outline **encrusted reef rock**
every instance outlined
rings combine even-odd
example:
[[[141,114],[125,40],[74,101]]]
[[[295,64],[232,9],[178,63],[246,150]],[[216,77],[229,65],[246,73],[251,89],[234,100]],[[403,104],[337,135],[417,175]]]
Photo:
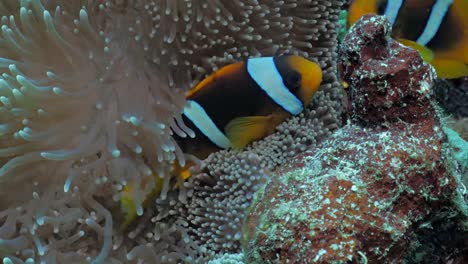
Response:
[[[350,95],[353,107],[352,117],[363,123],[378,124],[400,120],[408,122],[427,117],[435,116],[434,110],[428,106],[429,96],[435,74],[433,69],[424,63],[418,52],[411,49],[390,38],[391,26],[384,16],[367,16],[363,17],[360,23],[351,28],[342,45],[339,56],[340,60],[339,66],[341,78],[350,85]]]
[[[463,199],[459,191],[459,170],[437,116],[431,100],[431,89],[435,76],[432,67],[424,63],[417,52],[389,39],[390,25],[382,16],[365,16],[348,32],[340,57],[340,67],[343,80],[350,84],[351,106],[352,116],[349,124],[324,141],[317,148],[308,150],[274,173],[269,183],[258,193],[244,227],[244,249],[248,263],[381,263],[420,262],[430,258],[435,263],[457,257],[461,251],[437,252],[437,242],[425,240],[428,236],[420,237],[421,230],[437,233],[431,225],[443,215],[449,214],[453,217],[467,214]],[[431,243],[433,251],[421,250],[421,242]],[[450,238],[459,242],[463,240],[461,236]],[[411,254],[419,250],[419,254]]]

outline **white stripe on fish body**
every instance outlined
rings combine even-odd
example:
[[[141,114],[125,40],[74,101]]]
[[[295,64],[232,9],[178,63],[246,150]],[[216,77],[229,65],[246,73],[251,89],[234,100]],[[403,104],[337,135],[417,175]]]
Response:
[[[454,0],[437,0],[433,6],[428,20],[426,24],[423,32],[418,38],[416,42],[422,45],[427,45],[431,41],[438,31],[442,22],[448,11],[450,7]]]
[[[247,60],[247,70],[250,76],[257,84],[261,89],[265,91],[272,100],[291,114],[296,115],[302,112],[303,108],[302,102],[284,85],[283,80],[274,62],[273,57],[262,57],[258,58],[252,58]]]
[[[192,100],[188,100],[187,105],[184,109],[183,113],[208,139],[216,145],[221,148],[227,148],[231,146],[231,142],[224,134],[215,124],[200,104]]]
[[[387,3],[385,10],[385,15],[391,24],[393,26],[395,22],[398,15],[400,9],[403,3],[403,0],[388,0]]]

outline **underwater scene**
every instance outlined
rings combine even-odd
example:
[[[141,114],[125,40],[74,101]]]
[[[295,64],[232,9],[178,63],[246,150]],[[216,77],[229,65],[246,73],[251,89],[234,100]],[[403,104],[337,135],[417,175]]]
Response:
[[[341,263],[468,264],[468,0],[70,0],[0,0],[0,259],[2,264],[158,264]]]

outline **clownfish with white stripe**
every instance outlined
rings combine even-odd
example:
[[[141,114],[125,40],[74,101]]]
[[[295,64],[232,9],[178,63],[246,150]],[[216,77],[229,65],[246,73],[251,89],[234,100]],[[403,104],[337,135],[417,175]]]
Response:
[[[203,159],[216,150],[230,148],[242,148],[253,141],[260,139],[272,133],[276,127],[288,117],[292,115],[299,115],[311,101],[321,82],[322,73],[319,65],[300,56],[279,56],[271,57],[250,58],[246,61],[233,64],[224,67],[205,79],[186,94],[187,104],[183,112],[184,121],[196,134],[195,138],[185,137],[187,138],[176,137],[176,140],[183,151]]]
[[[183,137],[174,135],[175,140],[183,151],[200,159],[204,159],[210,154],[221,149],[233,148],[240,149],[252,142],[263,138],[274,132],[275,128],[289,117],[300,114],[311,102],[322,81],[322,72],[320,66],[316,63],[299,56],[291,55],[251,58],[244,62],[235,63],[225,66],[203,80],[186,94],[187,105],[183,110],[182,117],[185,124],[194,131],[194,135]],[[121,194],[121,206],[124,213],[123,229],[134,220],[136,216],[137,208],[131,197],[132,185],[126,184]],[[192,164],[188,163],[184,168],[175,161],[173,174],[180,179],[184,180],[190,177],[189,168]],[[150,200],[161,192],[162,179],[154,174],[156,186],[143,203],[143,207],[147,207]]]
[[[436,70],[438,77],[449,79],[457,78],[468,76],[468,0],[354,0],[351,4],[348,10],[348,25],[353,25],[362,15],[369,14],[374,14],[385,15],[393,27],[392,36],[404,45],[411,47],[419,51],[423,59],[432,65]]]

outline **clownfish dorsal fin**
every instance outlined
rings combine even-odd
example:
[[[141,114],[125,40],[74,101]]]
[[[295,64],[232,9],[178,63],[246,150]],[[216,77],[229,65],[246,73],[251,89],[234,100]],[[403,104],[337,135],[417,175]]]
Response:
[[[455,60],[443,59],[439,59],[435,58],[431,63],[431,64],[435,69],[439,78],[450,79],[458,78],[466,76],[468,76],[468,65],[467,65],[462,62]]]
[[[228,123],[225,128],[226,135],[229,139],[233,148],[242,148],[253,141],[264,137],[267,132],[270,128],[273,118],[270,114],[269,116],[251,116],[235,118]]]
[[[428,48],[414,41],[409,40],[405,39],[398,39],[398,41],[404,45],[412,48],[418,51],[425,62],[430,63],[433,61],[434,57],[434,53]]]

